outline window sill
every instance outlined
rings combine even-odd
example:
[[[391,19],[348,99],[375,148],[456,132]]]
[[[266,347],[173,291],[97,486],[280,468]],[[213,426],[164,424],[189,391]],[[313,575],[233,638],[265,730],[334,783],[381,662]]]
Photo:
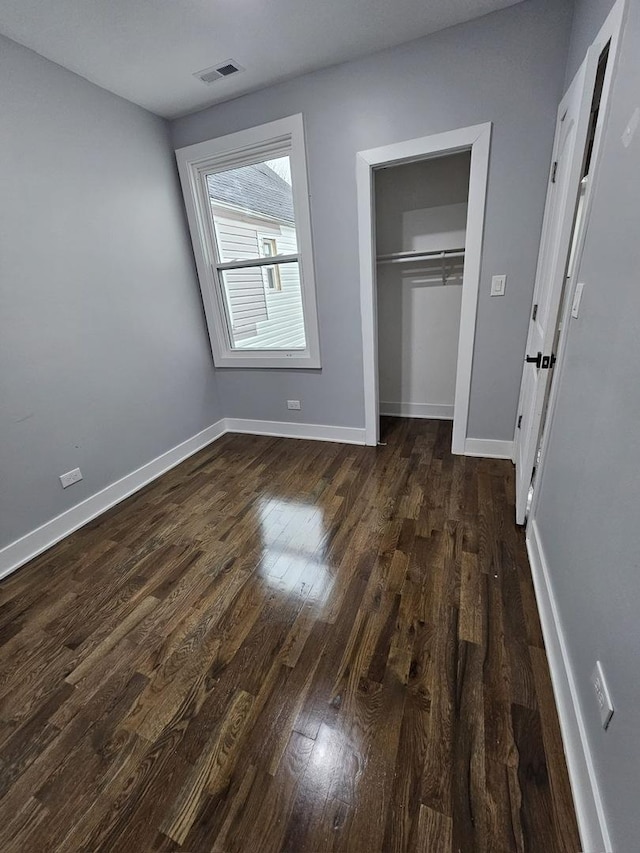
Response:
[[[216,368],[272,369],[321,369],[320,358],[305,354],[284,354],[278,355],[271,354],[262,356],[235,355],[214,356],[214,364]]]

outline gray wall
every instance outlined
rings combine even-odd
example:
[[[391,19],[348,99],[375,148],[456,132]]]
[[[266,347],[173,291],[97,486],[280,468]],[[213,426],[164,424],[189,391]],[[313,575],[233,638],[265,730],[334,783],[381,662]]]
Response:
[[[590,46],[614,4],[614,0],[576,0],[573,19],[566,72],[566,89],[580,66]]]
[[[0,187],[0,548],[203,429],[221,416],[189,240],[186,232],[173,155],[163,121],[0,36]],[[57,476],[79,465],[85,480],[63,491]]]
[[[640,621],[637,614],[640,597],[640,299],[640,129],[626,149],[620,139],[633,112],[640,104],[640,2],[632,0],[613,91],[612,105],[578,279],[586,284],[579,317],[569,327],[567,353],[541,486],[538,523],[572,663],[594,761],[615,850],[624,853],[639,848],[640,826],[638,795],[640,764]],[[590,677],[596,659],[602,660],[616,712],[607,733],[602,730]]]
[[[363,427],[364,416],[357,238],[355,155],[360,150],[486,121],[494,123],[469,428],[470,436],[512,440],[557,105],[562,94],[571,12],[569,0],[529,0],[513,7],[386,52],[293,80],[177,120],[172,127],[176,148],[299,112],[305,114],[323,368],[321,372],[245,370],[219,370],[217,375],[226,415],[289,421],[286,399],[302,399],[301,421]],[[490,277],[498,272],[508,274],[506,297],[490,299]]]

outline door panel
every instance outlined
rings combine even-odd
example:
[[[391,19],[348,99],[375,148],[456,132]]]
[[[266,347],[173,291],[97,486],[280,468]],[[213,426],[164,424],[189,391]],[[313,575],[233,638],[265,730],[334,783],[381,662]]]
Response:
[[[598,51],[592,47],[559,106],[551,169],[545,209],[534,293],[535,314],[530,321],[526,354],[532,359],[541,354],[540,363],[525,361],[519,402],[520,428],[516,429],[515,446],[516,478],[516,521],[522,524],[525,519],[528,493],[534,468],[547,389],[553,367],[553,344],[562,289],[566,273],[589,126],[590,111],[598,64]]]

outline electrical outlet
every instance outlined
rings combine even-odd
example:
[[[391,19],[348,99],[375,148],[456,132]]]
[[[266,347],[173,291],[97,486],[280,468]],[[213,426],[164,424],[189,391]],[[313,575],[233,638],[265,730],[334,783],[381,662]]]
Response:
[[[288,400],[287,403],[287,408],[290,410],[301,410],[301,402],[298,400]]]
[[[502,296],[505,294],[506,282],[506,275],[494,275],[492,278],[490,296]]]
[[[608,727],[614,712],[614,708],[611,699],[601,662],[597,660],[592,676],[592,681],[596,695],[599,707],[602,726],[606,731]]]
[[[59,478],[63,488],[67,489],[66,488],[83,479],[83,477],[80,469],[76,468],[60,476]]]

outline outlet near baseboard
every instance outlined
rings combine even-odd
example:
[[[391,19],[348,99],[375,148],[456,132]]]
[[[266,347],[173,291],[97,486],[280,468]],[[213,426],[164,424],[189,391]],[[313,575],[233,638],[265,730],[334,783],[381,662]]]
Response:
[[[287,406],[288,410],[301,410],[301,402],[298,400],[287,400]]]
[[[76,468],[64,474],[59,477],[61,484],[64,489],[83,479],[83,477],[80,469]]]

